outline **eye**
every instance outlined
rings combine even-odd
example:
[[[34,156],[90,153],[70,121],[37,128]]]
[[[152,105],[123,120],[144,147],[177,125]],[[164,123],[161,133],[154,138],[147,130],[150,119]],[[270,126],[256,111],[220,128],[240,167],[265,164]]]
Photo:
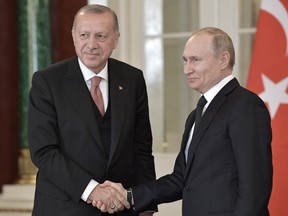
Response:
[[[201,58],[197,57],[193,57],[192,60],[194,62],[200,62],[201,60]]]
[[[88,34],[84,33],[81,33],[80,36],[81,39],[85,39],[88,38]]]
[[[103,42],[107,41],[108,37],[108,35],[104,34],[97,34],[96,36],[98,40],[99,41]]]

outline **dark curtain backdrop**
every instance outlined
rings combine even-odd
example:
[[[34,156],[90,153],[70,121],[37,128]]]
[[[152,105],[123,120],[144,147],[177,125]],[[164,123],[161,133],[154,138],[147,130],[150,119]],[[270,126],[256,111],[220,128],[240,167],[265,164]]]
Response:
[[[1,193],[3,184],[11,184],[15,183],[18,177],[19,138],[19,109],[20,111],[19,102],[19,79],[19,65],[18,18],[18,0],[0,0],[0,28],[0,111],[0,191]],[[55,62],[75,55],[71,34],[71,30],[74,17],[76,11],[87,3],[87,0],[50,0],[51,34],[51,62]]]
[[[3,184],[13,182],[17,177],[18,172],[17,165],[18,152],[19,134],[19,125],[18,106],[19,102],[18,87],[18,36],[17,25],[14,25],[18,22],[17,17],[17,0],[0,1],[0,43],[0,191]]]
[[[87,4],[87,0],[52,0],[51,3],[51,15],[50,13],[52,30],[51,32],[52,42],[52,62],[56,62],[64,59],[69,58],[75,55],[74,47],[72,39],[71,31],[75,13],[77,12],[79,8]]]

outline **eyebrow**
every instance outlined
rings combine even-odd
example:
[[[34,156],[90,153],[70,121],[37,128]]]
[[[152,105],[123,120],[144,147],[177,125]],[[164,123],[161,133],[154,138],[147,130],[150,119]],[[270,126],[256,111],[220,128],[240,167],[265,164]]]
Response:
[[[184,56],[181,58],[185,59],[191,59],[189,60],[198,59],[202,59],[202,57],[195,55],[191,55],[193,56],[186,56],[188,57]]]

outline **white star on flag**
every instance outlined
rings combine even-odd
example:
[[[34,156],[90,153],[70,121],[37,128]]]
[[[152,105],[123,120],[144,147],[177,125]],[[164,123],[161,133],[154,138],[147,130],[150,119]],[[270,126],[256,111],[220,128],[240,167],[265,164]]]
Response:
[[[247,84],[247,88],[256,93],[265,103],[269,111],[271,117],[272,139],[273,179],[273,186],[271,196],[269,200],[269,208],[270,216],[288,216],[288,207],[287,203],[288,197],[288,189],[287,185],[288,179],[288,118],[288,43],[288,0],[261,0],[261,4],[254,43],[253,52]]]
[[[277,83],[275,83],[266,76],[263,74],[261,74],[262,79],[264,88],[265,90],[258,95],[260,96],[262,100],[268,104],[269,109],[272,120],[273,119],[277,112],[279,108],[280,104],[288,104],[288,93],[286,92],[288,85],[288,77],[285,78],[281,80]]]

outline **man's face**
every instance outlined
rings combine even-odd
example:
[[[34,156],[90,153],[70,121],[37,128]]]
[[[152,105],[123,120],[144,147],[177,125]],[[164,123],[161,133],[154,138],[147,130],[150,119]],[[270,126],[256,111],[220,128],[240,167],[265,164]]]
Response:
[[[186,76],[189,87],[203,94],[208,91],[208,90],[219,82],[222,78],[221,66],[221,62],[220,57],[216,57],[213,51],[212,46],[212,36],[203,33],[191,37],[187,42],[185,46],[183,54],[184,66],[184,72]]]
[[[109,13],[96,14],[90,13],[80,13],[76,18],[74,28],[72,31],[72,35],[76,53],[79,58],[80,58],[84,65],[94,72],[99,73],[104,67],[108,58],[110,57],[113,51],[117,46],[120,33],[114,31],[114,23],[113,16]]]

